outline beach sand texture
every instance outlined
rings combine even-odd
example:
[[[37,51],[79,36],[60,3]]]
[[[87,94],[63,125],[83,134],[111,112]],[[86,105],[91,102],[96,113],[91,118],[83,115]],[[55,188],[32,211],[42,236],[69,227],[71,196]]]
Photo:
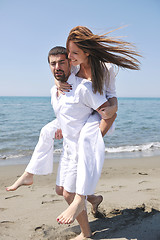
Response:
[[[129,240],[133,239],[142,240],[160,240],[160,157],[151,157],[153,158],[119,159],[106,160],[104,165],[102,174],[95,193],[103,195],[104,199],[99,208],[100,213],[97,218],[93,217],[90,211],[90,203],[87,204],[89,220],[93,235],[92,239],[96,239]],[[56,195],[55,190],[55,184],[57,165],[56,163],[53,174],[46,176],[35,176],[33,185],[22,187],[14,192],[6,192],[5,187],[11,185],[23,172],[26,166],[22,165],[6,166],[0,167],[0,240],[40,240],[44,239],[51,240],[67,240],[79,234],[80,230],[76,221],[70,225],[57,225],[56,218],[67,206],[62,197]]]

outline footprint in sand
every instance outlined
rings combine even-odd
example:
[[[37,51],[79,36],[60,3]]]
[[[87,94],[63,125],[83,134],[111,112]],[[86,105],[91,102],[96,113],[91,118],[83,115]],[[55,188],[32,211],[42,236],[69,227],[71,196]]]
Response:
[[[142,175],[148,175],[148,173],[144,172],[140,172],[137,174]]]
[[[112,191],[117,191],[122,188],[123,188],[127,187],[125,186],[120,185],[120,186],[115,185],[110,188],[115,189]]]
[[[150,191],[152,191],[156,190],[151,188],[147,188],[145,189],[140,189],[137,191],[148,191],[146,192]]]
[[[59,201],[63,201],[63,199],[59,199],[58,200],[57,195],[53,194],[45,194],[41,197],[45,198],[49,198],[48,199],[44,201],[43,200],[41,204],[46,204],[51,203],[52,204]],[[51,197],[51,201],[50,199]]]
[[[147,183],[149,181],[142,181],[140,182],[138,183],[140,184]]]
[[[22,195],[11,195],[13,196],[5,197],[6,200],[9,199],[17,197],[22,197]]]
[[[41,205],[42,204],[54,204],[56,202],[62,201],[64,200],[56,199],[54,200],[46,201],[42,201]]]
[[[56,196],[55,194],[45,194],[41,197],[52,197],[52,198]]]
[[[4,211],[8,209],[6,208],[0,208],[0,211]]]
[[[42,224],[42,225],[35,228],[34,230],[36,234],[36,235],[34,234],[35,239],[37,239],[37,233],[39,238],[40,236],[45,238],[46,236],[48,237],[51,236],[49,237],[53,236],[52,237],[55,235],[55,228],[52,226],[48,226],[44,224]]]
[[[2,220],[4,221],[0,221],[0,227],[4,228],[2,227],[6,228],[4,229],[9,228],[7,227],[11,224],[14,224],[16,222],[8,220]]]

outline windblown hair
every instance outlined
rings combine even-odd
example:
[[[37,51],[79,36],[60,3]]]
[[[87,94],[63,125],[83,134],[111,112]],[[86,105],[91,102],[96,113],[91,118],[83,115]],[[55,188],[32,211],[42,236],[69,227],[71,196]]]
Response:
[[[66,48],[65,48],[61,46],[57,46],[53,48],[49,51],[48,56],[48,63],[50,63],[49,57],[52,55],[54,55],[54,56],[59,54],[63,54],[67,57],[65,58],[68,59],[68,54]]]
[[[91,67],[91,77],[94,94],[98,91],[101,95],[103,93],[104,79],[104,72],[108,71],[106,67],[105,62],[114,64],[119,67],[136,70],[139,70],[139,66],[140,62],[137,60],[136,56],[140,56],[135,50],[132,44],[128,42],[119,40],[119,39],[107,36],[111,32],[101,35],[96,35],[91,32],[87,27],[81,26],[77,26],[71,30],[67,39],[66,48],[69,53],[69,41],[73,41],[80,49],[89,54],[89,63]]]

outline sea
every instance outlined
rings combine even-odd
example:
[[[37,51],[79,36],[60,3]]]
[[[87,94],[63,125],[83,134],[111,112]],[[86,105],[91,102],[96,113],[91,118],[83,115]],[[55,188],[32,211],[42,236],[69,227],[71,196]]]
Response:
[[[31,157],[38,140],[41,128],[46,124],[56,118],[50,102],[50,97],[0,97],[0,166],[6,165],[27,164]],[[160,98],[118,98],[118,114],[115,123],[115,130],[112,135],[104,137],[106,158],[114,158],[118,159],[127,158],[132,158],[145,157],[160,156]],[[62,148],[62,140],[55,140],[54,155],[54,161],[58,163]]]

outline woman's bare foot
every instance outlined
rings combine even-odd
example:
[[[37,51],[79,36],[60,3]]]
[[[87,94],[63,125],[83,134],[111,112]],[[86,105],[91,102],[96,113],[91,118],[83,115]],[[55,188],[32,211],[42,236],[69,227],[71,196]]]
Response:
[[[91,211],[94,217],[96,217],[98,212],[98,207],[101,203],[103,200],[103,196],[99,195],[98,196],[92,195],[90,196],[88,196],[88,201],[92,204],[91,209]]]
[[[70,239],[71,240],[83,240],[87,239],[91,237],[91,234],[87,236],[84,236],[82,232],[81,234],[74,238]]]
[[[74,221],[77,217],[85,208],[85,196],[83,196],[76,194],[74,199],[73,201],[67,209],[60,215],[59,215],[57,219],[58,223],[65,224],[69,224],[74,222]]]
[[[24,186],[32,185],[33,183],[33,174],[26,172],[25,171],[19,179],[18,177],[18,180],[12,185],[6,188],[6,191],[14,191],[21,186],[26,185]]]

